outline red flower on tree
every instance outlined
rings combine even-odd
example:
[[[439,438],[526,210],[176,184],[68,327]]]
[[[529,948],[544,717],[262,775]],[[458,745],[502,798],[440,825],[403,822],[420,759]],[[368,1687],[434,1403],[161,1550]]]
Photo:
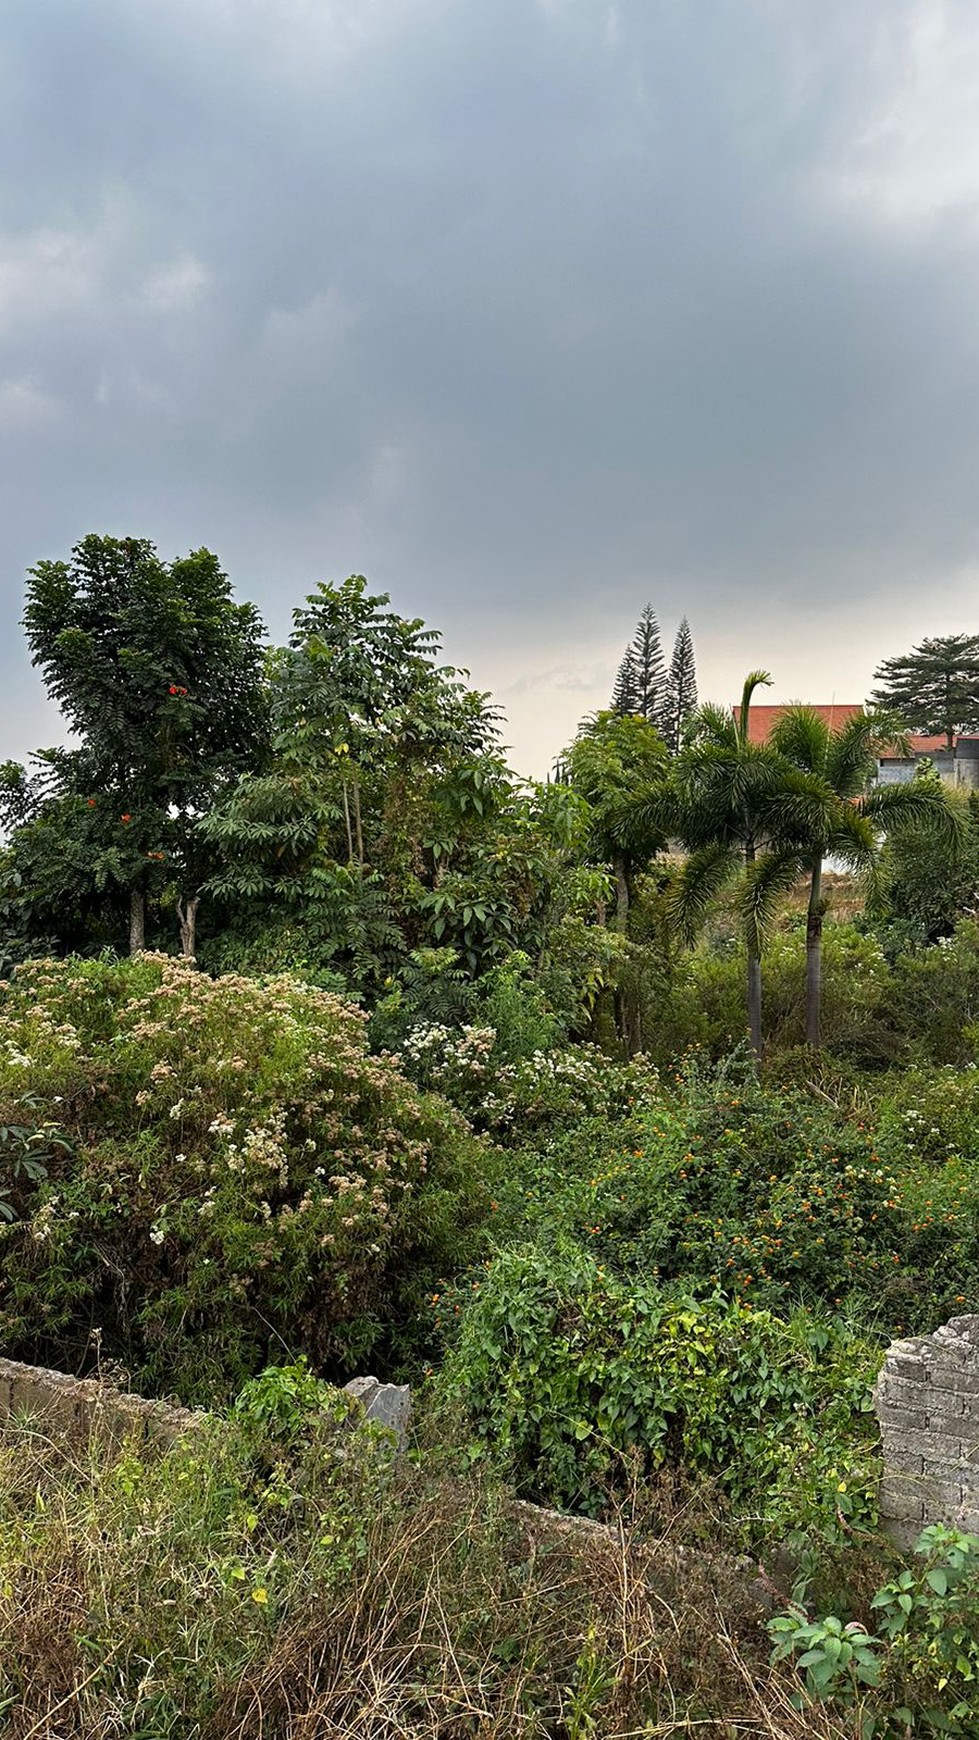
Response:
[[[131,819],[131,815],[128,813],[123,813],[120,819],[124,823],[129,823]]]

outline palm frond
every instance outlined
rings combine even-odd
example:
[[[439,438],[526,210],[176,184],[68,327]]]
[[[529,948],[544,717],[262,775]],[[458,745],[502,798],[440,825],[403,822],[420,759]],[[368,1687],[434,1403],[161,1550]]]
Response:
[[[688,941],[693,941],[706,919],[712,902],[723,889],[739,872],[742,860],[737,850],[728,844],[718,842],[693,852],[685,863],[672,892],[669,907],[671,921]]]
[[[906,748],[906,743],[899,738],[893,719],[874,711],[853,716],[830,736],[826,770],[829,781],[840,797],[857,797],[865,791],[874,772],[877,752],[886,747]]]
[[[748,743],[749,716],[751,700],[756,689],[760,686],[770,686],[772,682],[771,674],[763,670],[756,670],[749,673],[745,680],[738,720],[738,734],[742,742]]]
[[[792,849],[766,851],[746,871],[739,903],[748,953],[760,956],[770,935],[776,914],[779,897],[791,891],[810,864],[810,855]]]
[[[920,788],[911,784],[879,787],[867,797],[862,806],[863,813],[882,832],[915,828],[926,830],[957,853],[963,838],[963,822],[943,792]]]
[[[763,796],[761,814],[767,837],[788,849],[816,849],[831,831],[838,800],[832,788],[820,774],[806,771],[783,763],[777,770],[772,784]]]
[[[798,704],[786,708],[777,720],[770,737],[772,747],[800,770],[825,777],[831,744],[831,733],[824,719],[811,707]]]
[[[863,873],[875,858],[878,844],[879,832],[863,808],[847,801],[836,805],[832,828],[826,841],[826,850],[856,872]]]
[[[626,850],[637,850],[648,842],[651,837],[658,836],[664,841],[681,837],[684,814],[684,808],[679,792],[671,784],[656,788],[646,789],[624,803],[615,818],[614,839],[616,844]]]
[[[704,703],[691,715],[687,725],[685,746],[691,748],[708,742],[731,749],[736,748],[738,740],[737,724],[731,711],[711,703]]]

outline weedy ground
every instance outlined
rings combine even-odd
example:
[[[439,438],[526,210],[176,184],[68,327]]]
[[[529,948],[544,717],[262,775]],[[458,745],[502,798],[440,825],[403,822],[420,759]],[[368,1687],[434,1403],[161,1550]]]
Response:
[[[161,1454],[131,1447],[71,1446],[24,1422],[8,1427],[0,1451],[0,1730],[7,1740],[115,1740],[515,1740],[605,1740],[690,1734],[708,1740],[755,1734],[779,1740],[858,1740],[857,1720],[792,1709],[795,1678],[768,1665],[769,1645],[749,1568],[706,1548],[684,1551],[677,1538],[691,1522],[690,1500],[660,1493],[652,1531],[624,1512],[612,1528],[559,1529],[534,1521],[493,1478],[455,1469],[437,1455],[394,1465],[388,1444],[369,1428],[340,1432],[333,1420],[292,1447],[274,1443],[240,1420]]]

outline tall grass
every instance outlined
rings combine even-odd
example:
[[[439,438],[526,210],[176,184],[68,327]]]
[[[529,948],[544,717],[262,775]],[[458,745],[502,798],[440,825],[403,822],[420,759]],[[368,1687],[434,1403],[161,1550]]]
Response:
[[[714,1740],[753,1734],[784,1740],[856,1740],[857,1723],[792,1710],[792,1681],[767,1667],[768,1642],[744,1573],[728,1559],[681,1552],[669,1526],[648,1539],[628,1528],[559,1528],[519,1506],[490,1477],[454,1472],[443,1456],[393,1464],[388,1445],[370,1429],[342,1433],[331,1420],[305,1434],[299,1450],[271,1443],[246,1422],[220,1426],[167,1452],[56,1442],[28,1421],[9,1426],[0,1447],[0,1730],[7,1740],[338,1740],[606,1740],[688,1734]]]

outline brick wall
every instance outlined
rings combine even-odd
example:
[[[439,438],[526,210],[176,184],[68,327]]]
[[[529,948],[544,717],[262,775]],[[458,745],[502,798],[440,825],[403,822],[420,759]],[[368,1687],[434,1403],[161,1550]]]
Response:
[[[888,1532],[900,1546],[911,1546],[925,1524],[942,1522],[979,1534],[979,1315],[955,1317],[933,1335],[896,1342],[889,1349],[875,1388],[875,1403],[882,1434],[884,1473],[880,1495],[881,1517]]]

